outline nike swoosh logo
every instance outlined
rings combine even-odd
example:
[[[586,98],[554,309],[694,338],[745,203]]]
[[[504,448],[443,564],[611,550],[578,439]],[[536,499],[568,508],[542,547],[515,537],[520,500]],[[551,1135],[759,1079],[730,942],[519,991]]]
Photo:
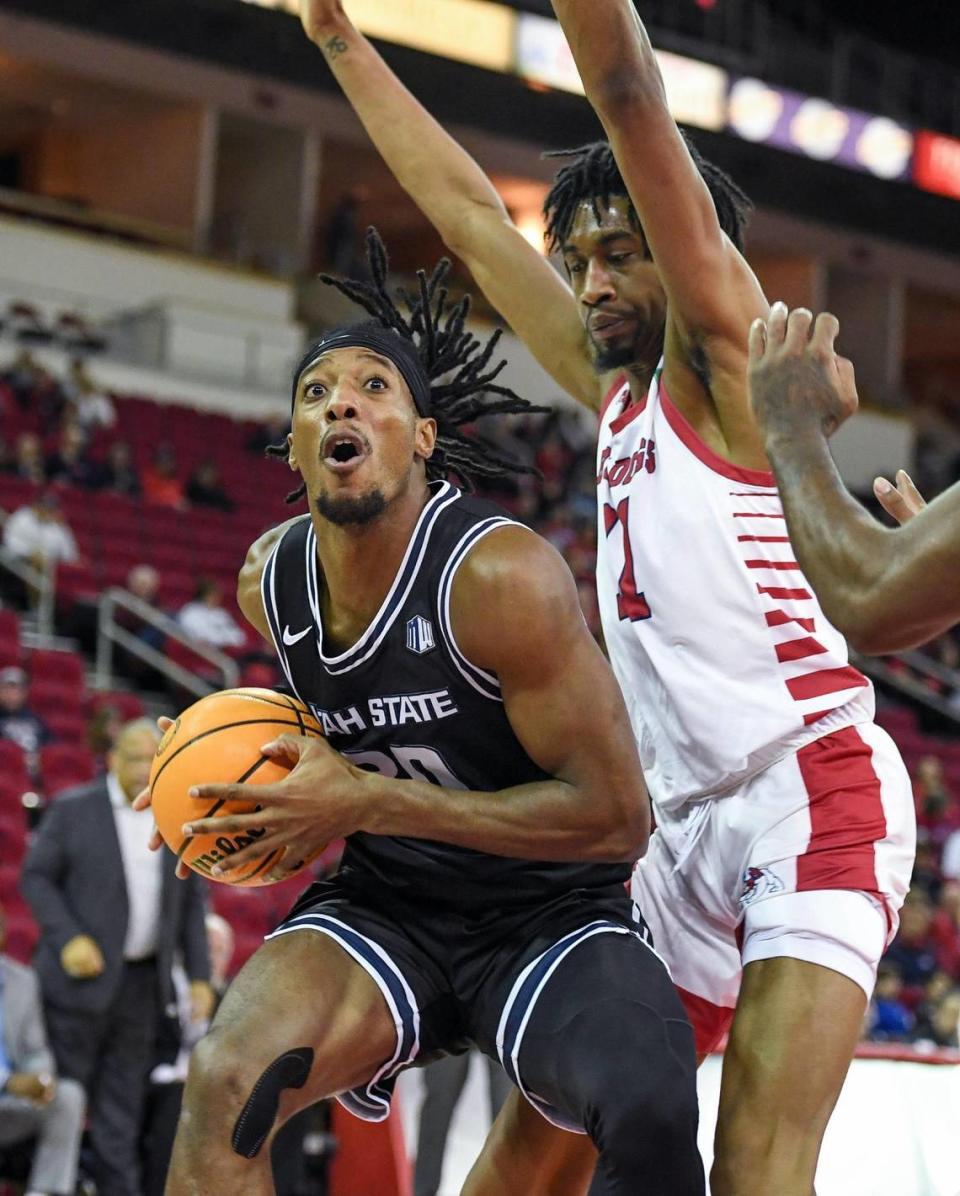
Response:
[[[282,636],[283,642],[286,646],[292,646],[309,634],[312,629],[309,627],[294,635],[290,633],[289,625],[285,625]]]

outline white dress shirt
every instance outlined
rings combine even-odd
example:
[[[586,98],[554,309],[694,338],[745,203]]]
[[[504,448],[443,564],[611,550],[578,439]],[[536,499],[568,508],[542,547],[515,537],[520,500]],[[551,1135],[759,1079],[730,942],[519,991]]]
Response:
[[[218,648],[227,647],[242,647],[246,641],[246,636],[227,609],[220,607],[212,607],[200,601],[191,601],[182,608],[177,617],[180,624],[187,633],[197,639]]]
[[[26,558],[39,554],[46,558],[67,563],[77,563],[78,553],[75,539],[69,528],[62,522],[40,519],[30,505],[18,509],[7,519],[3,529],[3,542],[5,547],[16,556]]]
[[[128,902],[128,920],[124,951],[124,961],[142,960],[156,954],[161,913],[162,879],[162,853],[150,851],[148,844],[153,830],[153,818],[150,810],[134,811],[115,775],[109,772],[107,782],[122,858]]]

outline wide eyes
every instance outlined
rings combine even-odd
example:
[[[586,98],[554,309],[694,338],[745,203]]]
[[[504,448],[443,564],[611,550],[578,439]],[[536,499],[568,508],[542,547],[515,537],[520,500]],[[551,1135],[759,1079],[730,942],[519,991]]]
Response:
[[[303,395],[304,400],[318,400],[326,396],[328,392],[324,384],[316,381],[310,383],[304,388]],[[366,379],[362,384],[363,388],[374,393],[380,393],[389,389],[389,384],[385,378],[375,374]]]

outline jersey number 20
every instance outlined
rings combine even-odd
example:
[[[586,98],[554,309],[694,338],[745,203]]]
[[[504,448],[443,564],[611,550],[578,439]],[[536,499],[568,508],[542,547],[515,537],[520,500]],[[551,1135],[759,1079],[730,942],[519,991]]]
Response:
[[[652,613],[643,593],[638,591],[635,577],[633,555],[630,542],[628,516],[630,498],[623,498],[615,509],[611,504],[605,504],[603,509],[605,533],[608,537],[616,525],[621,524],[623,531],[624,557],[624,566],[619,579],[617,599],[619,619],[624,620],[637,621],[649,619]]]
[[[452,789],[467,790],[467,786],[454,775],[438,752],[426,746],[391,745],[388,753],[379,751],[343,751],[344,755],[366,770],[385,776],[395,778],[402,775],[408,778],[428,782]]]

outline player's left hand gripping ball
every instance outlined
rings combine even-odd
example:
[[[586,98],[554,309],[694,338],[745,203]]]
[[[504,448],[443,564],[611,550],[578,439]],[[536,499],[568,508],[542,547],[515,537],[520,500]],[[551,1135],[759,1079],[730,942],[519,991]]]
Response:
[[[294,699],[265,690],[234,690],[208,696],[184,712],[163,736],[151,772],[152,807],[158,830],[179,861],[208,878],[236,885],[265,885],[284,879],[321,854],[331,840],[345,834],[342,806],[326,800],[324,781],[331,769],[318,770],[311,760],[343,759],[327,745],[320,728],[307,709]],[[263,738],[289,727],[291,732],[265,743]]]

